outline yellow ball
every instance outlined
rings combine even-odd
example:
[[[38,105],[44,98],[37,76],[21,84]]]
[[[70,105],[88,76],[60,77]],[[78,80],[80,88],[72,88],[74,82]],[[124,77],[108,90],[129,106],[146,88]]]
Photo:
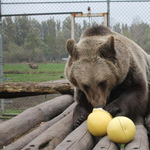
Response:
[[[125,144],[129,142],[134,138],[136,131],[135,125],[134,124],[131,119],[130,119],[126,117],[120,116],[122,117],[116,117],[110,121],[109,125],[108,123],[107,132],[108,136],[113,142],[121,144]]]
[[[87,125],[90,132],[93,136],[97,136],[98,137],[103,136],[107,134],[107,129],[108,123],[112,120],[112,116],[109,113],[102,109],[98,109],[94,108],[92,113],[90,114],[89,115],[87,121]]]

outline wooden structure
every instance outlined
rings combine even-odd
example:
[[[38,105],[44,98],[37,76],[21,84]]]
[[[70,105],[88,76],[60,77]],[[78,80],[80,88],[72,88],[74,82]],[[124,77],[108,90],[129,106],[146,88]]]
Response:
[[[24,83],[20,82],[15,83],[13,82],[1,83],[0,86],[0,98],[13,98],[20,97],[31,96],[42,95],[55,93],[68,94],[73,94],[73,88],[67,80],[59,80],[57,81],[52,81],[39,83],[35,82],[26,82]]]
[[[48,101],[26,110],[17,116],[1,124],[0,125],[0,149],[9,150],[44,150],[106,150],[136,150],[149,150],[149,144],[148,140],[147,131],[144,126],[142,120],[138,120],[136,123],[136,134],[134,139],[123,148],[121,148],[110,140],[107,135],[103,137],[99,138],[94,137],[90,134],[88,130],[86,121],[74,131],[73,126],[73,120],[72,118],[73,110],[76,105],[71,94],[66,94]],[[11,97],[5,94],[11,93],[10,95],[14,97],[18,96],[20,91],[20,97],[22,92],[24,97],[26,91],[28,96],[28,94],[33,95],[47,93],[69,93],[73,94],[73,87],[66,81],[58,81],[54,82],[44,83],[29,83],[31,87],[24,83],[21,86],[21,83],[5,83],[0,85],[1,97]],[[62,92],[62,87],[65,92]],[[59,83],[60,87],[56,84]]]

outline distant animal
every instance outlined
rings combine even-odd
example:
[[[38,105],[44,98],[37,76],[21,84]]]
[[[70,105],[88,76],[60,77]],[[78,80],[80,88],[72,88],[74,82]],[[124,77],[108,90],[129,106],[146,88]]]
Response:
[[[28,63],[30,69],[38,69],[38,64],[33,63],[29,62],[31,63]]]
[[[148,108],[150,97],[149,88],[150,90],[150,56],[141,48],[135,43],[129,39],[121,35],[110,30],[109,28],[101,26],[97,26],[88,29],[84,31],[78,43],[71,39],[68,40],[66,44],[66,48],[69,54],[69,57],[66,66],[65,70],[65,74],[70,83],[75,86],[75,99],[78,103],[74,111],[73,119],[75,128],[79,126],[87,117],[94,107],[95,108],[99,107],[103,108],[110,113],[113,117],[118,116],[126,116],[130,118],[134,121],[138,116],[145,116],[150,108]]]

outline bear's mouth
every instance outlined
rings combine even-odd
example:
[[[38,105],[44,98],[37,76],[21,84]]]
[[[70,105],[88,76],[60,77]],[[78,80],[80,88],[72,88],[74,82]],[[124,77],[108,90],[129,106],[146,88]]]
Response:
[[[106,106],[104,105],[100,106],[99,106],[93,107],[97,109],[102,109]]]

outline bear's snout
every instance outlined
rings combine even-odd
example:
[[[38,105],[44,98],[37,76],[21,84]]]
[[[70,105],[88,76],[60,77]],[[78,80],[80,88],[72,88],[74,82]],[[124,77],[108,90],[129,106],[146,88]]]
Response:
[[[103,100],[101,100],[100,98],[97,100],[92,100],[90,101],[93,107],[96,108],[104,108],[106,104],[107,103]]]

